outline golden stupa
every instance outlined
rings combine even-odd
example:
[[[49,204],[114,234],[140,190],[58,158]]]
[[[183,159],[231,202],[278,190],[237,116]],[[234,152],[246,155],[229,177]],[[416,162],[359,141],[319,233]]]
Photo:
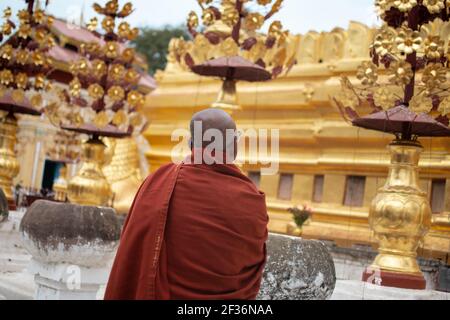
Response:
[[[355,81],[358,66],[369,57],[369,47],[373,40],[375,30],[356,22],[351,22],[347,30],[337,28],[329,32],[320,33],[312,31],[304,35],[292,36],[299,41],[296,64],[287,76],[267,83],[243,83],[238,85],[238,99],[243,109],[233,114],[240,129],[280,129],[279,173],[275,175],[262,175],[260,170],[273,160],[270,153],[257,163],[247,155],[241,153],[242,168],[260,187],[266,193],[270,220],[270,231],[287,234],[292,218],[287,208],[306,204],[314,209],[311,218],[302,229],[302,237],[333,241],[339,246],[366,245],[376,246],[376,240],[369,228],[368,219],[369,206],[378,189],[384,185],[388,172],[389,156],[386,147],[392,139],[392,135],[379,133],[353,127],[344,121],[330,99],[340,91],[339,79],[343,74]],[[193,113],[210,105],[221,86],[219,81],[199,77],[177,66],[173,42],[170,48],[167,68],[157,74],[158,88],[148,97],[145,112],[151,123],[144,135],[151,145],[151,149],[146,155],[152,171],[171,160],[173,147],[181,141],[171,141],[171,133],[178,128],[188,128],[189,119]],[[420,165],[421,189],[427,190],[434,214],[430,231],[419,249],[419,257],[436,258],[449,263],[450,229],[450,141],[444,138],[420,139],[425,149]]]

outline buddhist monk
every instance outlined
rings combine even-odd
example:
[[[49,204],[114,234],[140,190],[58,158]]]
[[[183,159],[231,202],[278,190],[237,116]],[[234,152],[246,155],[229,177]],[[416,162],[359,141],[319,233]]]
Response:
[[[119,246],[105,293],[105,300],[125,299],[172,300],[254,300],[258,294],[266,257],[266,246],[268,217],[263,193],[233,164],[237,154],[237,143],[236,124],[226,112],[216,109],[207,109],[194,115],[191,122],[191,145],[192,155],[180,164],[171,163],[161,168],[147,178],[138,191],[124,225]]]

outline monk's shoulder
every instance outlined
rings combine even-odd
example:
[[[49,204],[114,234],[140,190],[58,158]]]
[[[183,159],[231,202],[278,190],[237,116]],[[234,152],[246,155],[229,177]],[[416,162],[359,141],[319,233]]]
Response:
[[[177,165],[173,163],[169,163],[162,166],[148,176],[147,179],[159,176],[161,176],[167,173],[167,172],[171,172],[175,169]]]
[[[153,184],[158,181],[163,181],[176,171],[176,169],[177,165],[173,163],[169,163],[169,164],[164,165],[159,168],[154,172],[147,176],[145,180],[143,181],[141,189],[142,188],[150,187]]]

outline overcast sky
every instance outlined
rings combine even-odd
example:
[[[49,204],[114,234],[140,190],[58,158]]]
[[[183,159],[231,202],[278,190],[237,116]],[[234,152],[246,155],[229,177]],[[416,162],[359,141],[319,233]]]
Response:
[[[310,30],[323,31],[329,31],[336,27],[346,28],[350,20],[362,22],[370,26],[377,24],[377,19],[374,13],[374,0],[285,0],[283,8],[275,17],[283,22],[283,25],[293,33],[304,33]],[[132,0],[136,10],[128,20],[133,26],[153,26],[158,27],[166,25],[183,25],[189,11],[198,8],[196,0]],[[94,14],[91,8],[94,1],[104,5],[106,0],[93,1],[89,0],[50,0],[48,11],[53,15],[71,20],[79,21],[80,15],[83,11],[87,22]],[[10,6],[16,10],[23,0],[0,0],[0,9]],[[127,1],[120,1],[121,5]],[[41,0],[42,4],[46,0]]]

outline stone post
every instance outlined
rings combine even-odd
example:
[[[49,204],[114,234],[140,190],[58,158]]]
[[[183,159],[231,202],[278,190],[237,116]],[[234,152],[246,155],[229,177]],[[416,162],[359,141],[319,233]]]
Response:
[[[109,208],[86,206],[64,203],[57,203],[41,200],[35,202],[28,210],[22,220],[20,227],[20,232],[24,246],[32,256],[32,260],[28,269],[34,276],[36,287],[35,300],[91,300],[96,299],[101,286],[106,284],[112,262],[120,235],[120,224],[113,209]]]
[[[334,290],[336,282],[335,267],[332,257],[327,248],[321,241],[305,240],[295,237],[274,234],[270,234],[267,244],[267,252],[268,256],[258,299],[261,300],[321,300],[330,299]]]

